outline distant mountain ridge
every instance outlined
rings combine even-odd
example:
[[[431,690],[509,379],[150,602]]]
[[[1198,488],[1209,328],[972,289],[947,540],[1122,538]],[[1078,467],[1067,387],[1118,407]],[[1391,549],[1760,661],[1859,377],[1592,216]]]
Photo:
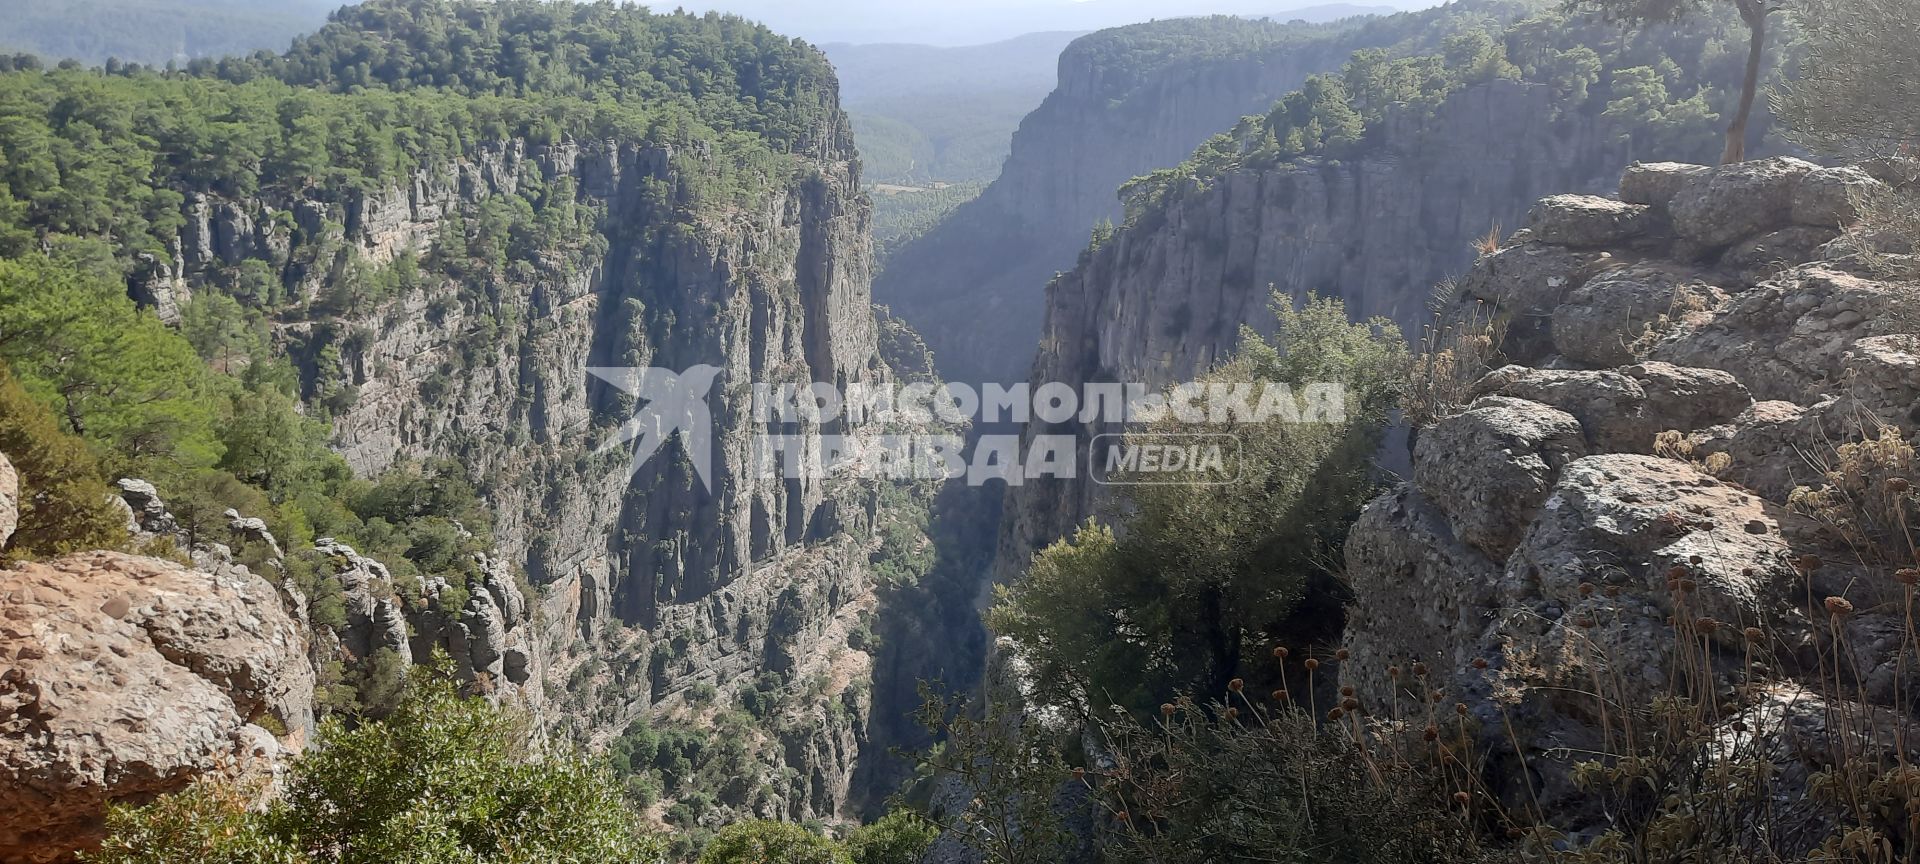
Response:
[[[705,0],[688,5],[691,9],[735,12],[764,22],[775,29],[821,43],[908,43],[950,47],[993,43],[1029,33],[1052,31],[1091,31],[1157,20],[1221,14],[1286,21],[1298,19],[1319,23],[1365,14],[1382,14],[1434,4],[1413,0],[1391,0],[1379,3],[1336,3],[1289,6],[1286,0],[1213,0],[1203,3],[1180,0],[984,0],[967,3],[964,15],[952,8],[905,8],[893,0],[848,0],[829,9],[799,8],[788,0]]]
[[[283,0],[268,4],[239,0],[58,0],[0,0],[0,19],[8,23],[0,32],[0,50],[34,53],[53,60],[72,59],[95,65],[111,59],[159,66],[174,61],[248,53],[258,50],[285,50],[296,36],[316,30],[325,23],[328,12],[342,4],[331,0]]]

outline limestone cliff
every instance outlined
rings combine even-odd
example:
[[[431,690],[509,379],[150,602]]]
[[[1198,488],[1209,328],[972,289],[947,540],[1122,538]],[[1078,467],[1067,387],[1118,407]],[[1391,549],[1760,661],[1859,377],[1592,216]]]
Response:
[[[1426,319],[1430,287],[1471,263],[1475,241],[1502,225],[1517,225],[1533,200],[1559,190],[1603,190],[1628,160],[1626,148],[1593,118],[1552,119],[1553,97],[1548,87],[1512,81],[1494,81],[1455,92],[1431,114],[1398,114],[1377,131],[1379,145],[1360,158],[1343,161],[1304,159],[1269,170],[1233,171],[1197,193],[1185,194],[1083,255],[1078,266],[1049,285],[1043,334],[1032,372],[1033,382],[1140,382],[1159,387],[1194,379],[1235,350],[1241,325],[1269,330],[1271,289],[1299,298],[1309,293],[1341,298],[1355,318],[1385,316],[1415,339]],[[1101,487],[1092,482],[1044,480],[1009,490],[996,578],[1018,577],[1033,553],[1099,512]],[[1078,433],[1083,442],[1110,430],[1076,425],[1067,430],[1027,430]]]
[[[725,705],[766,666],[797,691],[819,676],[834,683],[796,712],[838,704],[816,736],[769,751],[806,781],[739,806],[764,816],[840,817],[866,726],[866,653],[846,646],[847,633],[872,605],[875,583],[869,568],[879,491],[872,484],[763,479],[751,462],[751,383],[880,383],[893,375],[879,356],[872,303],[868,212],[844,116],[836,111],[798,171],[722,201],[705,191],[721,170],[706,151],[607,141],[537,145],[515,139],[486,146],[471,157],[419,170],[404,184],[333,199],[225,199],[209,192],[193,195],[171,265],[157,265],[135,293],[166,315],[220,271],[258,261],[313,307],[336,311],[278,324],[278,338],[300,369],[308,403],[331,412],[336,447],[359,473],[376,474],[403,460],[451,459],[469,471],[496,514],[486,578],[464,587],[464,610],[396,613],[377,566],[343,546],[323,546],[351,600],[348,652],[392,647],[416,660],[435,647],[542,706],[544,724],[599,744],[644,715],[665,716],[696,685],[716,686]],[[710,399],[719,437],[710,492],[674,446],[638,468],[613,438],[635,400],[587,371],[590,367],[662,367],[676,372],[703,364],[721,368]],[[488,272],[456,272],[434,257],[494,205],[534,188],[570,198],[586,227]],[[364,302],[329,302],[377,272],[407,271],[408,288]],[[841,427],[805,423],[772,431],[815,436]],[[522,598],[511,575],[519,569],[538,595]]]
[[[1353,47],[1275,40],[1266,49],[1203,62],[1167,64],[1160,68],[1111,62],[1101,51],[1108,40],[1125,41],[1129,31],[1181,26],[1175,21],[1085,36],[1060,56],[1058,87],[1020,125],[1000,177],[977,198],[896,254],[874,288],[879,299],[923,332],[945,377],[957,381],[1017,381],[1024,377],[1043,307],[1041,288],[1054,273],[1071,265],[1094,223],[1120,218],[1115,190],[1132,177],[1183,161],[1203,140],[1247,114],[1261,111],[1311,74],[1336,69]]]
[[[1042,289],[1057,272],[1070,269],[1096,223],[1122,219],[1116,191],[1131,178],[1184,162],[1202,142],[1249,114],[1263,114],[1310,75],[1337,71],[1354,51],[1392,45],[1397,50],[1430,50],[1441,18],[1483,14],[1495,19],[1513,16],[1527,4],[1474,1],[1371,21],[1308,27],[1260,22],[1235,22],[1230,32],[1202,31],[1222,19],[1169,20],[1106,31],[1078,39],[1060,57],[1058,87],[1021,123],[1000,177],[978,197],[895,255],[875,285],[876,296],[924,333],[948,381],[1024,381],[1047,302]]]

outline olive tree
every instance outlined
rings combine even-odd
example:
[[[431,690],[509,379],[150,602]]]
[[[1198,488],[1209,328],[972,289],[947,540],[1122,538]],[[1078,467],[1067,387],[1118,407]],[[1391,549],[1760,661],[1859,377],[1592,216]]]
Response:
[[[1849,158],[1910,155],[1920,140],[1920,40],[1916,38],[1915,22],[1920,20],[1920,0],[1803,0],[1806,5],[1801,19],[1809,53],[1796,80],[1780,88],[1774,97],[1775,112],[1790,125],[1790,138],[1811,149]]]

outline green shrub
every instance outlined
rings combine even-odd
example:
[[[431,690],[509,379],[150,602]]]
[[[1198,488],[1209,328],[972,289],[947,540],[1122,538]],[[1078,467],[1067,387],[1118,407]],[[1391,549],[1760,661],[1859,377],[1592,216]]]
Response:
[[[395,862],[593,862],[597,864],[655,864],[664,848],[660,840],[643,832],[622,802],[621,786],[606,772],[568,754],[528,752],[524,724],[481,700],[460,699],[452,684],[435,672],[419,669],[409,678],[406,695],[387,719],[350,729],[335,720],[325,724],[315,747],[294,764],[285,794],[263,811],[246,810],[244,797],[229,789],[205,785],[144,807],[115,809],[109,821],[109,838],[87,861],[103,864],[172,864],[210,861],[237,864],[388,864]]]
[[[30,396],[0,361],[0,452],[10,460],[19,476],[19,521],[15,534],[1,552],[3,559],[43,558],[78,551],[119,548],[128,542],[125,519],[109,500],[114,496],[85,440],[66,432],[44,404]]]
[[[921,855],[938,835],[937,827],[920,815],[908,810],[894,810],[874,823],[857,828],[847,836],[846,845],[852,864],[917,864]]]
[[[755,821],[733,824],[719,831],[706,846],[698,860],[700,864],[852,864],[847,852],[830,839],[817,835],[798,825],[783,822]]]

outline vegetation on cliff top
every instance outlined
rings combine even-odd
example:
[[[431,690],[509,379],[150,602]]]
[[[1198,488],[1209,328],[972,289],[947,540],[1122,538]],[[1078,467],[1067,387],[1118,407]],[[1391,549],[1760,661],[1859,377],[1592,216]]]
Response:
[[[1603,129],[1630,140],[1636,149],[1670,159],[1699,159],[1715,146],[1718,107],[1729,97],[1721,82],[1737,80],[1744,53],[1734,50],[1728,16],[1710,16],[1681,27],[1650,26],[1627,31],[1614,24],[1544,9],[1513,21],[1496,14],[1460,14],[1425,26],[1442,28],[1438,52],[1406,54],[1403,47],[1357,51],[1339,74],[1313,76],[1302,88],[1282,98],[1267,115],[1250,117],[1202,145],[1188,162],[1131,180],[1119,191],[1132,225],[1187,192],[1202,190],[1233,170],[1269,170],[1299,157],[1358,158],[1382,147],[1380,135],[1389,119],[1428,116],[1451,94],[1467,86],[1505,79],[1552,87],[1556,116],[1602,118]]]
[[[169,262],[188,191],[291,201],[310,194],[329,199],[376,189],[515,137],[537,143],[609,140],[673,148],[686,169],[681,204],[731,200],[730,194],[784,181],[794,168],[789,154],[834,158],[847,142],[831,68],[816,50],[733,16],[650,13],[631,5],[453,0],[375,0],[337,13],[332,22],[285,53],[192,62],[182,72],[121,65],[108,72],[74,67],[47,70],[31,56],[0,60],[0,253],[15,254],[35,239],[60,249],[106,239],[108,247],[71,253],[95,263],[111,256],[126,271],[141,254]]]

